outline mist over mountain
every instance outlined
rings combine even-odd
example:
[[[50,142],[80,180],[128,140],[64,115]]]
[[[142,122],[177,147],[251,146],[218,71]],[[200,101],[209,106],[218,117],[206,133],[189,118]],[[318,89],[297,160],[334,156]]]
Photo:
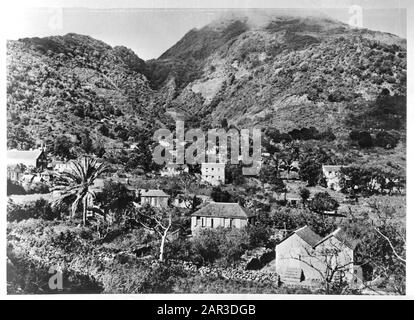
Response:
[[[256,124],[270,124],[287,130],[302,125],[341,127],[356,103],[362,104],[376,99],[385,88],[393,95],[406,95],[406,49],[405,40],[390,34],[354,28],[326,17],[268,16],[264,18],[236,17],[229,15],[198,30],[192,29],[175,45],[154,61],[148,61],[154,86],[163,88],[173,99],[166,98],[168,106],[186,112],[190,115],[202,115],[210,120],[225,118],[237,126],[248,126]]]

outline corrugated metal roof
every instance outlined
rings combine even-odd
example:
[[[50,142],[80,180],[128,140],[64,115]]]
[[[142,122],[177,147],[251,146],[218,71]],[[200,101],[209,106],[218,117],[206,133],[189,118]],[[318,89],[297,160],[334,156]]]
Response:
[[[170,196],[163,191],[164,190],[152,189],[144,189],[142,190],[141,191],[141,196],[146,197],[168,197]]]
[[[319,235],[314,232],[310,227],[306,226],[303,227],[299,229],[294,232],[296,234],[303,240],[311,246],[313,247],[317,245],[322,239]]]
[[[36,161],[43,152],[42,150],[16,150],[12,149],[14,150],[8,150],[7,152],[7,156],[8,164],[26,163],[28,161]]]
[[[351,249],[353,250],[355,249],[356,243],[353,241],[351,241],[344,231],[341,228],[337,228],[337,229],[319,241],[316,246],[321,244],[327,240],[332,237],[334,237],[343,243]]]
[[[202,216],[232,218],[238,218],[247,219],[256,215],[245,208],[243,208],[240,204],[236,203],[231,203],[211,202],[204,207],[193,213],[192,216]]]
[[[338,171],[342,168],[347,166],[339,165],[322,165],[322,169],[328,171]]]

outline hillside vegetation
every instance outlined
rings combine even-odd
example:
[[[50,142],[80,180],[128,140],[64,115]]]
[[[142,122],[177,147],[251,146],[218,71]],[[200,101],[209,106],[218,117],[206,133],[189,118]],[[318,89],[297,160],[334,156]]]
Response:
[[[324,17],[266,16],[265,20],[229,14],[200,29],[193,29],[157,59],[145,62],[126,47],[112,47],[91,37],[73,34],[43,38],[28,38],[7,42],[7,69],[8,147],[26,149],[44,142],[52,152],[55,141],[63,136],[70,141],[75,154],[95,152],[113,159],[109,152],[127,147],[133,143],[139,143],[148,149],[150,136],[155,129],[164,126],[173,127],[171,115],[184,114],[188,126],[207,128],[219,126],[223,120],[240,128],[258,125],[264,128],[273,127],[285,133],[295,129],[314,127],[321,132],[334,132],[338,140],[347,141],[351,130],[365,130],[374,136],[384,130],[394,130],[405,141],[406,98],[406,49],[405,40],[391,34],[352,28],[342,23]],[[127,162],[128,155],[123,154],[123,160],[114,162]]]

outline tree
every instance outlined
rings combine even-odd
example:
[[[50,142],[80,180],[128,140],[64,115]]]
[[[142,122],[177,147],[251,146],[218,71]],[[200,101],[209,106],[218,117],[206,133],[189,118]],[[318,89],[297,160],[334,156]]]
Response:
[[[102,135],[107,136],[109,135],[109,131],[108,127],[104,124],[102,124],[102,125],[98,127],[98,130]]]
[[[67,136],[62,136],[62,135],[57,137],[54,143],[54,148],[53,150],[55,155],[63,158],[70,159],[73,157],[71,150],[73,146],[72,142],[71,142]]]
[[[27,219],[37,219],[52,220],[60,218],[62,214],[63,208],[52,208],[49,202],[42,198],[35,201],[22,204],[15,204],[11,199],[7,204],[7,221],[19,221]]]
[[[88,153],[92,153],[93,149],[93,143],[90,137],[88,132],[85,131],[82,135],[81,138],[81,147],[84,151],[84,152]]]
[[[232,202],[233,198],[232,196],[227,190],[223,190],[220,186],[216,186],[212,188],[211,195],[212,200],[216,202]]]
[[[96,202],[100,204],[102,214],[105,220],[109,213],[114,213],[114,221],[120,221],[125,210],[132,209],[135,197],[133,193],[123,184],[118,182],[105,182],[103,188],[101,192],[97,193],[96,198]]]
[[[276,180],[275,178],[273,182],[272,183],[272,190],[276,192],[277,193],[285,193],[286,196],[287,189],[285,184],[282,179],[278,178]]]
[[[261,182],[270,184],[272,186],[272,190],[278,193],[282,193],[285,192],[286,194],[286,186],[283,181],[280,177],[279,172],[279,158],[277,158],[272,160],[268,163],[262,166],[261,171],[260,169],[259,179]]]
[[[25,190],[20,184],[9,179],[7,179],[7,196],[15,194],[16,195],[21,195],[26,194],[26,192]]]
[[[313,159],[307,159],[301,163],[300,162],[300,166],[299,175],[302,180],[307,182],[309,187],[310,186],[315,186],[318,182],[321,175],[321,165]]]
[[[278,179],[279,175],[279,173],[278,164],[273,162],[274,163],[269,163],[262,165],[259,175],[259,180],[263,183],[267,183],[272,184]]]
[[[398,206],[388,203],[373,201],[369,203],[370,212],[364,212],[362,218],[355,216],[350,209],[351,220],[347,232],[351,233],[360,238],[355,253],[355,259],[357,264],[362,265],[367,265],[372,267],[372,278],[371,285],[367,287],[375,291],[375,286],[379,286],[400,294],[405,294],[406,266],[406,228],[398,217],[402,214],[397,211]]]
[[[225,267],[232,266],[237,261],[238,261],[245,251],[251,247],[250,243],[251,239],[247,228],[240,229],[236,228],[220,228],[214,229],[210,228],[206,228],[198,231],[195,236],[191,240],[194,254],[200,257],[204,263],[211,263],[218,262]],[[257,239],[253,237],[255,242]]]
[[[339,203],[334,199],[330,196],[328,192],[319,192],[321,193],[316,193],[312,200],[310,201],[309,206],[310,210],[311,210],[317,213],[322,214],[327,211],[334,211],[339,207]]]
[[[225,172],[226,184],[230,184],[241,185],[246,181],[242,172],[242,168],[241,164],[231,164],[225,166]]]
[[[226,118],[223,118],[221,121],[221,127],[225,129],[229,128],[228,127],[228,122]]]
[[[109,171],[109,167],[103,163],[98,163],[96,160],[89,157],[83,157],[79,159],[71,162],[69,169],[58,176],[55,182],[54,190],[60,192],[60,197],[54,201],[54,206],[61,204],[68,200],[72,201],[72,217],[74,217],[80,203],[82,203],[83,213],[83,225],[86,226],[87,211],[89,207],[93,207],[93,202],[96,196],[94,191],[91,189],[96,179],[102,174]]]
[[[154,208],[147,204],[147,205],[136,210],[136,221],[143,227],[148,230],[154,231],[161,239],[160,243],[159,252],[159,261],[164,262],[164,249],[168,234],[172,226],[173,220],[173,213],[171,209],[159,208]]]
[[[370,148],[374,146],[374,141],[371,136],[369,132],[363,131],[359,134],[358,145],[362,148]]]
[[[305,188],[300,188],[299,193],[299,194],[302,200],[303,204],[305,204],[309,198],[310,197],[310,193],[309,189]]]
[[[381,147],[389,149],[394,148],[395,148],[398,143],[399,139],[399,135],[397,134],[392,134],[386,131],[381,131],[377,133],[375,141],[375,145]]]
[[[333,242],[328,239],[328,240],[315,248],[305,248],[306,254],[299,257],[292,257],[295,259],[305,264],[314,270],[319,274],[325,289],[325,294],[331,294],[334,288],[337,294],[343,293],[347,287],[346,274],[350,272],[349,268],[354,262],[352,253],[343,242]]]

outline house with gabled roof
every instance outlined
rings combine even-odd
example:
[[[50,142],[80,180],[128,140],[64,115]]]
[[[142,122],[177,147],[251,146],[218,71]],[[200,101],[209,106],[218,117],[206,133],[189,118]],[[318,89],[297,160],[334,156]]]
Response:
[[[163,190],[155,189],[141,189],[140,191],[139,189],[140,205],[144,205],[148,204],[154,207],[167,207],[168,205],[169,195],[164,192]]]
[[[216,228],[220,227],[227,228],[242,228],[250,224],[255,224],[256,214],[243,207],[237,203],[211,202],[205,206],[193,213],[191,217],[191,231],[193,232],[199,228]]]
[[[22,164],[27,167],[32,167],[38,169],[45,169],[47,165],[47,158],[43,149],[31,150],[19,150],[13,149],[7,151],[7,164],[10,166],[20,164]]]
[[[322,171],[323,175],[326,180],[328,188],[336,191],[340,191],[341,189],[340,184],[339,186],[340,176],[340,170],[345,167],[347,166],[339,165],[322,165]]]
[[[20,181],[24,174],[25,170],[25,166],[21,164],[12,164],[7,166],[7,179],[9,179],[16,182]]]
[[[356,278],[360,273],[358,268],[354,264],[354,251],[355,247],[352,241],[349,240],[343,231],[339,228],[325,237],[320,236],[307,226],[305,226],[296,230],[287,237],[276,246],[276,271],[279,275],[282,281],[288,283],[305,283],[310,284],[324,282],[331,272],[334,276],[334,278],[338,278],[349,283],[359,283]]]

